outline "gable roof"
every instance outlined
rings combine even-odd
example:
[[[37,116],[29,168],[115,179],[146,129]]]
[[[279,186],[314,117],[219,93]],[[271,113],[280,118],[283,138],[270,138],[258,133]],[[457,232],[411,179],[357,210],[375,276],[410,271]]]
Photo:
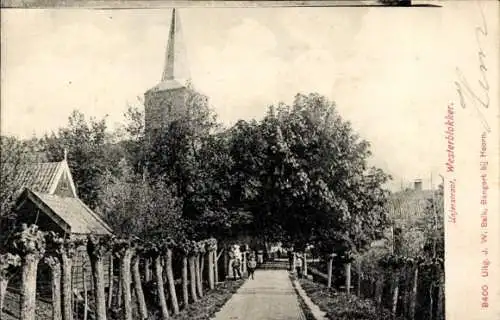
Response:
[[[68,165],[66,160],[59,162],[35,163],[22,166],[19,171],[15,179],[20,189],[19,194],[25,188],[29,188],[33,191],[50,194],[54,194],[55,191],[63,174],[66,173],[69,180],[72,193],[74,197],[77,197],[76,188]]]
[[[71,197],[63,197],[51,194],[37,192],[26,188],[19,198],[16,209],[20,209],[26,200],[30,200],[61,227],[66,232],[74,234],[86,234],[109,235],[113,232],[103,219],[84,204],[80,199]]]

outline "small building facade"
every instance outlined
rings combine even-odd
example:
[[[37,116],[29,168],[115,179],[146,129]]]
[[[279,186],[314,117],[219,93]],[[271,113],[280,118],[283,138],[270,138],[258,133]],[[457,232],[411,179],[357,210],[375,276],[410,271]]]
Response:
[[[38,163],[23,166],[16,176],[16,183],[20,188],[14,209],[16,225],[25,224],[37,224],[42,231],[52,231],[63,237],[72,236],[78,238],[85,238],[90,234],[98,236],[112,235],[112,230],[106,222],[98,214],[94,212],[78,197],[76,188],[66,159],[60,162]],[[92,281],[90,265],[90,261],[85,247],[79,247],[73,259],[73,292],[82,292],[86,287],[89,291],[92,287]],[[109,259],[105,259],[105,282],[109,283]],[[39,274],[45,275],[48,271],[48,267],[41,263]]]

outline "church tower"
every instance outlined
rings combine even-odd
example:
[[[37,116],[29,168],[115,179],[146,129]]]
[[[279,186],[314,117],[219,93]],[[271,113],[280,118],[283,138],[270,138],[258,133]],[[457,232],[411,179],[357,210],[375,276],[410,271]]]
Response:
[[[156,135],[174,119],[185,112],[185,101],[187,94],[187,89],[186,84],[190,77],[179,17],[175,9],[173,9],[164,67],[163,70],[161,80],[157,85],[145,92],[145,132],[150,141],[156,137]]]

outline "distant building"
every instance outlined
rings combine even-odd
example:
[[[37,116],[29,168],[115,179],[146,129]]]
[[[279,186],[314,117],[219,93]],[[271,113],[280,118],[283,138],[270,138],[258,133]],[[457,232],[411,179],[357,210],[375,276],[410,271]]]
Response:
[[[154,141],[158,133],[174,119],[186,111],[185,105],[187,94],[187,89],[186,85],[189,78],[189,69],[183,39],[182,31],[178,14],[175,9],[173,9],[165,62],[160,82],[152,88],[145,92],[145,133],[149,141]]]
[[[387,208],[388,212],[390,218],[396,220],[413,220],[422,217],[425,213],[425,209],[428,203],[428,200],[433,197],[435,190],[427,189],[422,189],[422,181],[418,179],[414,181],[413,188],[410,188],[393,193],[393,194],[389,200]]]
[[[412,224],[425,215],[429,200],[433,198],[435,190],[422,188],[422,180],[416,179],[413,184],[413,188],[409,188],[393,193],[388,200],[386,207],[388,218],[393,222],[392,227],[384,231],[386,239],[374,241],[371,245],[373,247],[382,247],[388,245],[392,240],[388,241],[388,239],[394,239],[399,233],[401,224]]]

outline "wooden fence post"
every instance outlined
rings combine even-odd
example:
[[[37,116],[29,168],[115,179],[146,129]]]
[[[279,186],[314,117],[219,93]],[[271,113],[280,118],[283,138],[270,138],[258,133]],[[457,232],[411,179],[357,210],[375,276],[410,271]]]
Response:
[[[399,292],[399,281],[400,269],[398,268],[394,270],[393,271],[393,275],[392,284],[393,288],[392,293],[392,306],[391,310],[392,310],[393,319],[395,319],[397,314],[397,308]]]
[[[305,250],[303,253],[304,260],[303,258],[304,262],[303,263],[303,274],[306,278],[308,274],[308,269],[307,265],[308,267],[307,260],[307,254]]]
[[[356,260],[357,278],[357,296],[360,297],[361,297],[361,287],[362,283],[363,275],[361,267],[361,263],[358,258],[357,262]]]
[[[111,308],[113,300],[114,280],[114,256],[112,252],[110,255],[109,253],[109,261],[108,280],[109,284],[108,289],[108,298],[107,305],[108,303],[108,308]]]
[[[332,255],[329,255],[327,270],[328,274],[327,285],[328,288],[331,288],[332,284],[332,280],[333,266],[333,260],[334,254],[330,254]]]
[[[349,262],[345,264],[346,281],[345,285],[346,287],[346,291],[348,295],[351,293],[351,263]]]
[[[148,257],[144,259],[144,269],[145,281],[147,282],[151,281],[152,278],[151,273],[151,258]]]
[[[87,270],[85,266],[83,264],[82,267],[82,274],[83,286],[84,304],[84,311],[83,320],[87,320],[88,312],[88,291],[86,277]]]

